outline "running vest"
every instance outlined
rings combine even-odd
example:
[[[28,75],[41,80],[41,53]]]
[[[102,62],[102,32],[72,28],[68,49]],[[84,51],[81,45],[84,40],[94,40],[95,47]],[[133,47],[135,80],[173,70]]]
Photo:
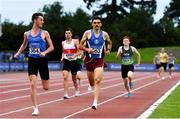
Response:
[[[63,48],[64,59],[66,59],[70,61],[78,59],[77,58],[77,57],[73,59],[68,58],[71,56],[72,56],[77,53],[77,48],[74,43],[74,40],[72,39],[71,43],[67,43],[66,40],[64,41]]]
[[[125,50],[124,46],[122,46],[121,60],[121,64],[124,65],[131,65],[135,62],[134,61],[132,57],[133,53],[131,46],[130,45],[128,50]]]
[[[174,64],[174,57],[169,57],[169,64]]]
[[[40,30],[38,34],[36,36],[32,36],[31,31],[31,29],[28,33],[28,39],[27,37],[28,41],[29,52],[28,56],[34,58],[40,58],[40,57],[39,53],[45,51],[46,49],[46,42],[42,39],[41,35],[43,30]]]
[[[168,62],[167,53],[160,53],[160,62],[163,63],[167,63]]]
[[[86,52],[86,56],[89,58],[103,58],[104,57],[104,53],[105,39],[103,37],[103,31],[100,31],[100,33],[98,37],[97,38],[92,30],[91,31],[91,35],[90,40],[89,38],[86,42],[86,44],[88,48],[91,48],[95,51],[91,54],[90,54]]]

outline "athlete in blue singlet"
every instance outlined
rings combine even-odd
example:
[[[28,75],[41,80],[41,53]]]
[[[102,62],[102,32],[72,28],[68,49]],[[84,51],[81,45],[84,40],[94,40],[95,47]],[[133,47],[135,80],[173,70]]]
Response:
[[[94,87],[94,99],[92,107],[93,109],[97,109],[97,105],[100,89],[100,84],[103,78],[103,71],[104,61],[103,59],[105,54],[109,54],[112,46],[112,43],[107,32],[101,30],[102,22],[101,24],[101,19],[98,17],[94,17],[92,20],[92,27],[94,27],[90,30],[85,31],[85,32],[82,39],[80,43],[80,49],[85,51],[86,52],[86,56],[84,62],[87,72],[87,74],[91,87]],[[107,42],[107,49],[105,46],[105,42]],[[84,45],[86,42],[86,48]]]
[[[34,109],[32,115],[35,116],[40,114],[38,109],[37,98],[36,84],[38,71],[42,80],[42,83],[44,90],[48,90],[49,86],[49,76],[48,63],[46,55],[52,51],[53,51],[54,48],[49,34],[47,31],[41,29],[44,23],[43,14],[39,13],[34,13],[32,16],[32,20],[33,24],[32,29],[24,33],[24,40],[22,44],[17,53],[16,53],[14,57],[17,58],[25,49],[28,45],[29,51],[28,59],[29,57],[28,64],[28,73],[30,82],[31,98],[33,103]],[[46,48],[46,43],[48,46],[48,48]]]

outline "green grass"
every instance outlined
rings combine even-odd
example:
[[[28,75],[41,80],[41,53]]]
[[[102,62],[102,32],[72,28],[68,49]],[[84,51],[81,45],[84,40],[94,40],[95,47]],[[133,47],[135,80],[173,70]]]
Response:
[[[141,57],[141,63],[153,63],[153,57],[156,55],[157,51],[158,51],[162,48],[158,47],[153,47],[155,48],[146,48],[138,49],[139,53],[140,51]],[[180,52],[179,54],[180,50],[180,47],[166,47],[164,48],[168,51],[166,52],[173,52],[177,59],[176,63],[179,64],[180,64]],[[115,58],[116,54],[116,52],[112,52],[111,54],[106,56],[105,59],[106,63],[107,62],[119,63],[120,61]],[[134,56],[135,61],[136,60],[136,56]]]
[[[163,103],[160,104],[156,110],[155,108],[155,111],[151,114],[149,118],[180,118],[180,86],[178,86]]]

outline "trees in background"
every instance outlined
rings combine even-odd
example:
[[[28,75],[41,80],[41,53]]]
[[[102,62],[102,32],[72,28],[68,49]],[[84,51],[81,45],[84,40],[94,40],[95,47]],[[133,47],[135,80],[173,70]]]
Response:
[[[104,2],[100,0],[84,0],[90,10],[93,5],[98,5],[98,9],[95,9],[92,15],[87,14],[83,9],[79,8],[74,12],[64,12],[63,7],[60,2],[55,2],[50,5],[46,5],[39,11],[44,13],[45,22],[43,28],[49,31],[53,41],[55,47],[55,51],[50,54],[50,59],[55,60],[59,60],[61,56],[61,41],[65,40],[64,33],[65,28],[70,27],[73,29],[73,35],[81,38],[84,31],[87,29],[91,28],[91,17],[94,15],[100,15],[103,19],[103,30],[108,32],[113,42],[113,50],[117,50],[117,49],[121,42],[120,41],[123,36],[127,35],[131,37],[131,41],[133,45],[139,48],[146,47],[164,46],[175,45],[180,46],[180,34],[179,19],[178,12],[175,13],[171,11],[178,11],[179,7],[174,7],[179,3],[178,0],[172,0],[171,4],[166,9],[164,17],[155,23],[153,17],[156,11],[156,1],[154,0],[107,0]],[[16,51],[19,47],[23,40],[23,35],[24,31],[31,29],[32,22],[28,25],[23,25],[23,23],[16,24],[6,21],[2,24],[3,30],[3,34],[0,38],[0,50],[11,50]]]

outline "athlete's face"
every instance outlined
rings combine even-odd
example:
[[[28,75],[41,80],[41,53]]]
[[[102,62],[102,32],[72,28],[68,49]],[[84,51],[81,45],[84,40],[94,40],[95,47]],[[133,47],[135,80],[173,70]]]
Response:
[[[39,27],[42,28],[44,23],[44,18],[42,16],[38,16],[38,18],[34,20],[34,22],[38,28]]]
[[[123,44],[126,46],[128,46],[130,43],[129,39],[125,38],[124,40],[123,38]]]
[[[65,35],[66,39],[71,39],[72,38],[72,34],[71,31],[65,31]]]
[[[97,19],[94,19],[92,23],[92,25],[93,29],[98,30],[100,29],[102,25],[101,20]]]

